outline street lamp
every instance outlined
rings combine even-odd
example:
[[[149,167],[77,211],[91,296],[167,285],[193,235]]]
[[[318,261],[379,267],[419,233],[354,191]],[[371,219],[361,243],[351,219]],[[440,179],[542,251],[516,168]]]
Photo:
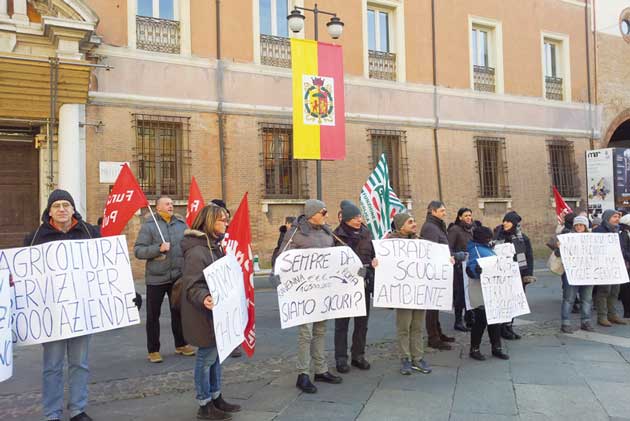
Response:
[[[339,17],[337,17],[336,13],[324,11],[319,9],[316,2],[313,9],[296,6],[287,17],[289,29],[295,33],[301,32],[304,27],[305,16],[299,11],[308,11],[314,13],[314,40],[318,42],[318,16],[320,13],[331,16],[330,21],[326,24],[328,33],[332,39],[337,39],[342,35],[344,24]],[[316,163],[317,185],[317,199],[322,201],[322,169],[321,160],[317,160]]]

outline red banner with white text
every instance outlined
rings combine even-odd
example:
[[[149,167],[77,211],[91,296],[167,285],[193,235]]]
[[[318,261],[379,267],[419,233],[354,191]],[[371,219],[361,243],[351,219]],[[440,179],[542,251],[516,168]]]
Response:
[[[127,223],[138,209],[149,206],[149,203],[127,163],[123,165],[106,203],[103,214],[103,220],[101,226],[101,232],[102,236],[111,236],[121,234]]]

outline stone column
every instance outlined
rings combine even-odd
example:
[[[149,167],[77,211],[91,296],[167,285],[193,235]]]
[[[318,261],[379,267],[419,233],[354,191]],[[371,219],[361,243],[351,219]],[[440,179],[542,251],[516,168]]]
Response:
[[[66,190],[73,196],[77,210],[85,219],[85,192],[86,188],[85,183],[85,149],[81,142],[81,133],[80,122],[82,121],[81,114],[85,112],[84,107],[80,104],[65,104],[60,107],[59,118],[58,147],[58,188]]]
[[[13,14],[12,19],[20,23],[28,25],[29,19],[27,13],[27,0],[13,0]]]
[[[0,0],[0,19],[4,19],[8,18],[8,0]]]

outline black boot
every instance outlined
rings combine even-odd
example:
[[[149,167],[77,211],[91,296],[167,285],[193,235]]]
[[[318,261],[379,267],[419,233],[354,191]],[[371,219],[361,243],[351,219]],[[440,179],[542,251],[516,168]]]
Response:
[[[509,360],[509,356],[503,352],[501,347],[497,347],[492,349],[492,354],[493,356],[503,360]]]
[[[464,319],[466,326],[469,330],[471,330],[474,324],[474,318],[475,320],[474,313],[472,310],[467,310],[464,315]]]
[[[511,334],[515,340],[517,340],[521,339],[521,336],[514,331],[513,328],[513,323],[508,323],[507,326],[508,329]]]
[[[502,323],[500,329],[502,338],[508,340],[515,340],[516,338],[513,333],[510,329],[508,325],[508,323]]]
[[[463,332],[469,332],[469,329],[464,325],[463,320],[462,313],[462,309],[456,307],[455,312],[455,317],[454,330],[460,331]]]
[[[297,379],[296,386],[298,388],[304,392],[304,393],[308,393],[312,394],[317,392],[317,388],[316,387],[310,380],[309,376],[306,374],[300,374]]]
[[[471,348],[469,354],[469,356],[473,359],[480,361],[482,361],[486,360],[486,357],[481,353],[479,348]]]

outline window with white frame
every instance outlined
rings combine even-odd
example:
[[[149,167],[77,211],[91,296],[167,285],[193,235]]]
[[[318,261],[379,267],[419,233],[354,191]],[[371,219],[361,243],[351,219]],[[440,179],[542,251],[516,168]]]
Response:
[[[287,17],[289,13],[289,9],[288,0],[259,0],[260,33],[261,34],[288,38],[288,22]]]
[[[472,57],[474,90],[485,92],[496,92],[496,67],[495,62],[496,58],[495,49],[495,34],[493,28],[479,25],[473,25],[471,32],[471,50]]]
[[[137,15],[140,16],[158,18],[160,19],[177,20],[176,13],[176,4],[177,0],[137,0]]]
[[[178,13],[178,4],[180,0],[137,0],[136,20],[136,47],[143,50],[168,53],[179,54],[181,50],[181,31]]]
[[[369,5],[367,9],[367,39],[369,66],[369,78],[392,80],[397,80],[396,67],[396,55],[394,51],[392,31],[393,12],[390,10]]]
[[[543,46],[545,98],[549,99],[562,101],[564,98],[564,83],[561,51],[562,53],[562,42],[560,41],[547,38],[544,38]]]
[[[267,65],[290,68],[291,66],[291,60],[289,34],[287,17],[289,13],[289,0],[257,0],[259,9],[260,55],[261,63]]]

